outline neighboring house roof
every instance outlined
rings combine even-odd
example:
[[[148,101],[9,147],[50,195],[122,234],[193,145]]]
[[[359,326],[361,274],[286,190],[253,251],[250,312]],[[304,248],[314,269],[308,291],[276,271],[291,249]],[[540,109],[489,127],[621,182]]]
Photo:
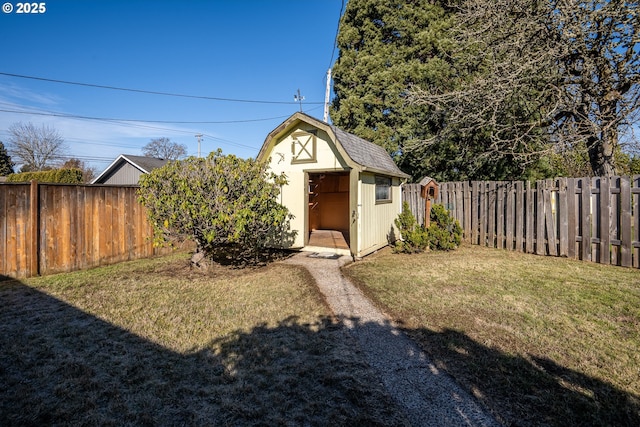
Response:
[[[345,131],[301,112],[297,112],[287,119],[267,136],[258,156],[260,158],[265,155],[269,145],[272,140],[285,131],[298,121],[304,122],[312,125],[327,132],[335,143],[340,145],[346,154],[352,161],[361,166],[366,170],[404,178],[410,178],[410,176],[400,170],[385,149],[380,146]]]
[[[164,166],[169,160],[165,159],[144,156],[122,155],[121,157],[125,158],[131,163],[140,168],[143,172],[148,173],[157,168]]]
[[[122,154],[117,158],[97,177],[91,182],[93,184],[101,182],[101,180],[111,174],[115,170],[124,162],[128,163],[143,173],[149,173],[153,170],[163,166],[169,161],[167,159],[163,159],[143,156],[127,155]]]

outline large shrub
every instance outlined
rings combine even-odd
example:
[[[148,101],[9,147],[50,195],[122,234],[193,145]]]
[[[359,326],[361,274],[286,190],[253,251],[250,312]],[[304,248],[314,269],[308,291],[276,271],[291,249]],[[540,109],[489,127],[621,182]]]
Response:
[[[417,222],[409,207],[408,203],[404,201],[402,212],[395,221],[396,226],[400,232],[402,239],[396,242],[395,247],[395,252],[412,253],[422,252],[428,248],[432,250],[451,250],[456,248],[460,245],[462,237],[462,229],[458,221],[452,218],[444,206],[437,204],[432,206],[430,216],[431,225],[427,228]]]
[[[244,263],[255,263],[265,248],[281,246],[284,239],[293,238],[287,230],[290,216],[287,209],[276,201],[282,185],[286,183],[285,177],[268,172],[267,165],[251,159],[244,160],[232,155],[223,155],[220,149],[204,159],[192,157],[181,161],[172,161],[140,179],[139,200],[145,205],[155,230],[156,242],[164,242],[174,239],[192,239],[197,243],[198,249],[206,258],[219,262]]]
[[[78,184],[83,183],[83,170],[72,168],[65,168],[63,169],[56,169],[43,171],[25,172],[12,174],[7,177],[7,182],[29,182],[33,180],[43,183],[57,183]]]

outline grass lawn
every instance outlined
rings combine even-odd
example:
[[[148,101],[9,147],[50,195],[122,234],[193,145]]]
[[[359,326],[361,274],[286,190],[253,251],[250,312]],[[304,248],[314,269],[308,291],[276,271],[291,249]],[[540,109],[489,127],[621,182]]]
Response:
[[[347,332],[334,320],[307,272],[295,266],[277,264],[251,269],[216,268],[206,274],[190,270],[186,254],[120,264],[87,271],[0,283],[0,426],[23,425],[405,425],[404,420],[365,362]]]
[[[417,339],[438,365],[446,370],[483,402],[507,425],[640,425],[640,271],[558,258],[536,256],[475,246],[464,246],[453,252],[433,252],[417,255],[402,255],[386,250],[346,267],[344,271],[361,289]]]

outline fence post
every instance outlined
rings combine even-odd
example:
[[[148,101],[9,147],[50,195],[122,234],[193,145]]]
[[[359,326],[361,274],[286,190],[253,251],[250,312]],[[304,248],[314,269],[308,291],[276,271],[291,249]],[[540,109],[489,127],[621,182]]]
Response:
[[[35,276],[39,275],[39,208],[40,210],[39,201],[39,191],[38,182],[33,179],[30,183],[30,227],[29,270],[29,276]]]

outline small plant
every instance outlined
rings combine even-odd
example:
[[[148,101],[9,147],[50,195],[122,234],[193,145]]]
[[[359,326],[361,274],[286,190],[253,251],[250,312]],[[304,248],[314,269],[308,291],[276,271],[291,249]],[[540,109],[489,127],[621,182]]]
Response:
[[[456,248],[460,245],[462,238],[462,229],[458,221],[454,219],[450,215],[444,206],[440,204],[432,205],[430,216],[431,224],[428,229],[429,243],[430,250],[452,250]]]
[[[462,237],[462,229],[458,221],[452,218],[449,213],[443,205],[433,205],[430,215],[431,224],[427,229],[422,225],[418,224],[407,202],[404,202],[402,212],[394,222],[401,235],[401,240],[397,241],[394,248],[395,252],[406,253],[417,253],[425,251],[428,248],[432,250],[451,250],[456,248],[460,245]]]
[[[428,233],[422,225],[418,224],[407,202],[404,201],[402,211],[394,222],[401,235],[401,240],[396,241],[395,246],[395,252],[406,253],[416,253],[423,252],[429,245]]]

